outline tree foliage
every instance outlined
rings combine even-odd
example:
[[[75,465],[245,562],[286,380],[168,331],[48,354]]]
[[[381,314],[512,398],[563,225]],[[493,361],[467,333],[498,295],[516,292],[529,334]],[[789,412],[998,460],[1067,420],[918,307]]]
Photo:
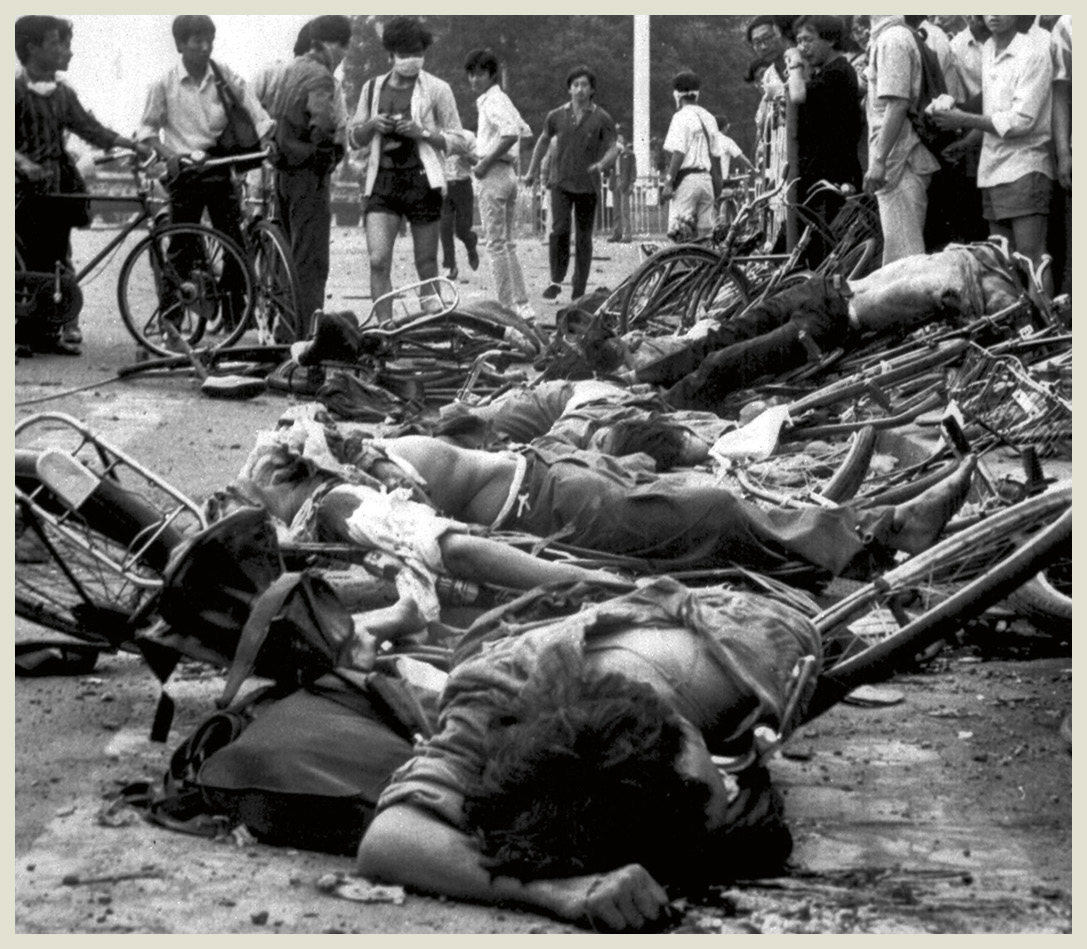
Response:
[[[503,66],[503,85],[535,133],[541,130],[545,113],[568,100],[564,80],[569,69],[584,62],[597,74],[597,102],[619,122],[631,125],[633,89],[633,16],[475,16],[424,16],[436,39],[427,55],[426,70],[451,83],[465,127],[475,128],[475,104],[463,71],[464,56],[475,47],[493,48]],[[732,135],[748,154],[755,138],[753,120],[759,97],[758,91],[742,81],[753,55],[744,38],[747,16],[652,16],[650,26],[650,135],[663,138],[674,110],[670,81],[676,72],[690,68],[702,78],[702,104],[713,113],[726,113],[733,122]],[[380,41],[380,27],[390,16],[355,16],[355,40],[345,64],[345,85],[352,110],[365,81],[388,70],[389,61]]]

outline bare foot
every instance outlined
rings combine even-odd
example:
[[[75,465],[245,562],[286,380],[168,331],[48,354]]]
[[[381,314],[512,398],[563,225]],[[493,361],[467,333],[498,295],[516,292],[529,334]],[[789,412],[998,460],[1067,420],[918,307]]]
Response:
[[[977,462],[976,456],[971,454],[966,456],[956,470],[949,476],[909,502],[896,506],[894,513],[894,527],[887,543],[890,548],[917,555],[931,547],[948,522],[963,505],[971,487]]]

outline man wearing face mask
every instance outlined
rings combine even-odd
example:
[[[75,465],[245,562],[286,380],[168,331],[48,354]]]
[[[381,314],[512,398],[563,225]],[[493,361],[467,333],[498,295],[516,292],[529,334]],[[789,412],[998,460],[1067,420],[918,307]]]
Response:
[[[276,190],[280,213],[288,235],[298,276],[301,326],[296,328],[300,336],[307,335],[314,311],[323,309],[330,262],[331,205],[331,174],[344,155],[344,128],[346,121],[333,74],[346,55],[351,39],[351,23],[347,16],[319,16],[308,25],[310,49],[290,63],[277,88],[271,111],[277,122]]]
[[[391,71],[364,84],[348,135],[349,146],[369,149],[364,192],[366,199],[365,225],[369,252],[371,297],[375,300],[392,290],[391,269],[394,244],[403,221],[411,225],[416,270],[420,281],[437,277],[441,211],[445,189],[444,156],[449,144],[444,132],[457,132],[463,128],[451,86],[423,70],[424,56],[434,37],[417,17],[395,17],[386,24],[381,39],[392,65]],[[384,301],[376,312],[380,321],[392,318],[392,301]],[[439,302],[431,296],[423,295],[424,310]]]
[[[58,264],[70,271],[70,233],[73,226],[85,226],[90,223],[85,214],[79,217],[80,202],[55,198],[48,195],[85,192],[86,188],[71,156],[65,150],[65,137],[69,130],[94,146],[106,149],[114,146],[143,148],[100,124],[81,104],[73,88],[58,80],[57,73],[67,69],[71,56],[72,25],[67,21],[53,16],[22,16],[15,23],[15,49],[22,68],[15,80],[16,233],[21,241],[25,267],[32,272],[52,273]],[[17,327],[19,355],[29,355],[34,351],[79,356],[82,333],[75,318],[57,333],[54,325]]]
[[[552,225],[549,247],[551,282],[542,294],[546,300],[556,300],[560,294],[570,259],[571,215],[574,220],[575,257],[571,296],[574,301],[585,294],[592,260],[592,229],[601,186],[601,174],[612,167],[618,152],[614,121],[610,115],[595,104],[596,75],[588,66],[580,65],[571,70],[565,79],[571,101],[547,114],[544,129],[536,143],[525,182],[530,187],[538,177],[540,166],[553,140],[556,146],[550,161],[551,216]]]
[[[712,230],[715,222],[715,202],[721,191],[721,146],[714,117],[697,103],[700,93],[700,80],[693,72],[681,72],[673,80],[673,95],[677,110],[671,121],[664,145],[665,152],[670,156],[663,196],[671,201],[669,219],[669,235],[678,240],[689,239],[683,232],[688,221],[698,236],[704,236]]]

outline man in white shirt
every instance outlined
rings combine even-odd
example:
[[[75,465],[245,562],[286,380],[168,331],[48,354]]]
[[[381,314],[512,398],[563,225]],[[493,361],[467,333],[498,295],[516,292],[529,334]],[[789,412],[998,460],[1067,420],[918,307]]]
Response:
[[[931,177],[939,168],[937,160],[922,144],[908,117],[909,110],[918,106],[921,84],[921,55],[914,36],[902,17],[897,15],[872,15],[867,71],[869,92],[866,105],[869,134],[869,167],[865,179],[865,189],[877,197],[884,240],[883,265],[925,252],[924,231],[928,205],[928,188]]]
[[[471,88],[477,95],[478,124],[476,153],[479,159],[472,172],[478,182],[480,211],[485,244],[499,302],[527,320],[534,320],[535,314],[529,302],[514,237],[518,182],[517,168],[520,137],[532,133],[511,100],[498,83],[498,59],[491,50],[475,49],[466,56],[465,68]]]
[[[733,162],[740,164],[746,172],[753,172],[755,168],[751,161],[747,158],[738,144],[728,135],[731,125],[726,115],[718,115],[715,120],[718,128],[718,138],[721,151],[721,172],[723,180],[732,176]]]
[[[692,72],[681,72],[673,80],[673,93],[677,110],[671,121],[663,148],[670,155],[663,196],[671,201],[669,217],[669,235],[676,239],[686,239],[688,232],[693,231],[700,237],[712,232],[715,222],[715,203],[721,189],[721,150],[715,117],[697,103],[700,93],[700,78]]]

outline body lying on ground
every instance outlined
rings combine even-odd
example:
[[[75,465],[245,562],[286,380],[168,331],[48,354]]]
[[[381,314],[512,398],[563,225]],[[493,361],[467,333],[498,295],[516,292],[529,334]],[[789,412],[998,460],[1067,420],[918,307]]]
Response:
[[[763,761],[764,755],[800,722],[822,663],[822,646],[811,621],[788,607],[762,596],[719,589],[691,590],[663,576],[619,597],[592,596],[586,587],[539,590],[480,618],[467,633],[442,694],[439,727],[392,776],[359,849],[358,869],[367,877],[458,899],[519,905],[593,928],[636,930],[653,924],[684,886],[779,872],[793,845]]]
[[[594,550],[640,558],[658,571],[736,566],[765,571],[800,562],[831,574],[866,578],[876,566],[887,565],[896,550],[914,554],[927,548],[962,504],[971,485],[974,459],[969,457],[950,477],[906,505],[763,510],[738,498],[705,472],[657,473],[647,455],[615,457],[575,449],[559,455],[538,447],[498,453],[462,448],[437,438],[417,435],[363,442],[334,438],[341,455],[323,470],[299,464],[308,441],[319,441],[326,455],[329,449],[328,429],[313,421],[296,421],[292,427],[271,436],[253,452],[240,481],[284,522],[308,525],[325,539],[342,542],[397,543],[418,560],[436,560],[432,537],[448,532],[448,519],[493,530],[513,530]],[[432,509],[426,517],[438,517],[435,529],[420,530],[413,515],[410,528],[397,524],[406,497],[351,482],[350,471],[375,448],[413,474]]]

